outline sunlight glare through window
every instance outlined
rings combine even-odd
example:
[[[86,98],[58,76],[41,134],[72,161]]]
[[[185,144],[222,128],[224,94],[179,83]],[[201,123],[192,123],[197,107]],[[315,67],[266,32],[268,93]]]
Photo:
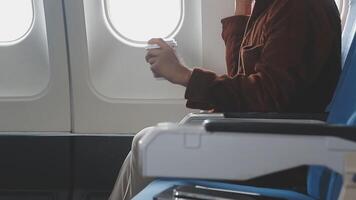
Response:
[[[178,33],[183,21],[184,15],[184,0],[104,0],[106,19],[109,27],[118,38],[121,41],[129,45],[139,47],[145,45],[150,38],[158,38],[171,39]]]
[[[32,0],[0,0],[0,45],[5,43],[14,42],[24,37],[31,27],[33,19],[33,9]]]

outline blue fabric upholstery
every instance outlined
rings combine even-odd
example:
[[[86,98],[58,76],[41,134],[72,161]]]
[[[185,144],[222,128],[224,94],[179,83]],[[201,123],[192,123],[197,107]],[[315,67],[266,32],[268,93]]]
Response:
[[[330,108],[330,112],[328,120],[328,123],[335,124],[340,124],[352,126],[356,126],[356,48],[356,0],[349,0],[349,11],[342,39],[342,58],[343,70],[332,102]],[[342,176],[323,167],[318,166],[314,166],[310,168],[308,179],[308,191],[309,195],[318,199],[333,200],[338,198],[342,185]]]
[[[355,81],[356,73],[356,38],[354,37],[349,51],[341,77],[339,83],[333,102],[329,117],[328,122],[334,124],[342,124],[346,125],[354,114],[356,110],[356,85]],[[348,124],[351,125],[353,124]]]
[[[341,101],[345,94],[344,93],[345,89],[343,89],[345,82],[346,76],[351,76],[347,74],[350,67],[351,69],[351,64],[350,60],[352,57],[352,45],[353,41],[355,37],[356,29],[356,0],[348,0],[349,6],[348,14],[343,33],[342,38],[342,50],[341,54],[342,58],[342,63],[343,71],[340,78],[334,97],[332,101],[327,109],[327,112],[331,112],[331,114],[328,121],[331,123],[346,124],[346,120],[347,114],[343,116],[343,112],[338,110],[339,106],[342,105]],[[335,106],[335,102],[337,102],[336,104]]]
[[[342,62],[342,67],[343,69],[347,68],[346,61],[347,57],[348,57],[353,40],[356,30],[356,22],[355,24],[356,18],[356,0],[346,0],[348,1],[344,3],[348,3],[349,5],[348,15],[346,21],[344,29],[342,35],[342,48],[341,52]],[[347,73],[342,73],[341,78],[340,76],[340,81],[336,90],[336,92],[332,101],[326,111],[330,112],[334,105],[334,100],[338,97],[340,88],[342,85],[342,79],[343,81],[346,74]],[[335,118],[337,118],[336,116],[331,119],[331,122],[336,121]]]
[[[341,175],[331,170],[321,166],[313,166],[309,168],[308,181],[308,195],[316,199],[325,200],[337,200],[341,190],[343,180]]]
[[[153,199],[154,196],[160,193],[173,186],[178,185],[198,185],[208,187],[238,191],[247,192],[257,193],[265,196],[274,197],[284,198],[290,200],[337,200],[341,190],[342,184],[342,177],[341,175],[321,166],[314,166],[310,168],[308,176],[308,195],[301,194],[296,192],[283,190],[264,188],[255,187],[238,185],[209,181],[189,180],[183,180],[165,179],[157,180],[152,183],[144,190],[139,193],[134,199],[135,200]]]
[[[284,198],[288,200],[317,200],[313,198],[299,193],[288,191],[282,190],[263,188],[253,187],[222,183],[212,182],[208,181],[182,180],[156,180],[148,186],[145,190],[141,191],[138,195],[133,198],[133,200],[144,200],[153,199],[154,196],[173,186],[178,185],[198,185],[208,187],[238,191],[244,192],[257,193],[265,196],[274,197]]]

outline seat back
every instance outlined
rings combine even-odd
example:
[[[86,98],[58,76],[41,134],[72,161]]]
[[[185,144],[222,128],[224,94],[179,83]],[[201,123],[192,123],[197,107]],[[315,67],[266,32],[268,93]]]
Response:
[[[328,111],[330,112],[328,122],[334,124],[356,125],[356,36],[356,0],[348,0],[348,6],[345,6],[348,8],[346,21],[343,32],[342,39],[342,63],[343,69],[332,103],[331,103]],[[343,180],[341,175],[324,167],[318,166],[311,166],[309,170],[308,179],[308,194],[316,199],[329,200],[333,200],[337,199],[341,190]]]
[[[343,64],[343,68],[338,85],[336,90],[335,95],[330,108],[330,114],[328,120],[329,123],[334,124],[342,124],[355,125],[350,120],[356,111],[356,46],[356,22],[355,24],[356,16],[356,0],[350,0],[348,16],[346,21],[345,28],[343,34],[342,44]]]

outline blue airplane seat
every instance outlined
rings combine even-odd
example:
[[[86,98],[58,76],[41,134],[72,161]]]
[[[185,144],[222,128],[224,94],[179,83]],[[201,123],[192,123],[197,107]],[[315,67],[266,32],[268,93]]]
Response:
[[[354,36],[354,35],[356,31],[356,22],[355,24],[356,18],[356,0],[348,0],[348,5],[349,5],[348,9],[348,13],[342,35],[342,48],[341,52],[342,62],[342,66],[343,70],[345,70],[345,66],[349,66],[349,64],[346,64],[347,57],[348,57]],[[333,106],[336,99],[335,99],[338,95],[338,93],[335,93],[335,95],[332,101],[327,109],[327,112],[330,112]],[[345,80],[344,76],[348,73],[342,73],[340,80]],[[339,91],[342,84],[340,82],[336,90],[337,91]]]
[[[322,166],[312,166],[309,168],[308,181],[308,191],[306,195],[291,191],[253,187],[223,183],[219,182],[208,181],[168,179],[159,179],[153,182],[137,195],[133,200],[140,200],[153,199],[154,196],[175,185],[195,185],[248,192],[258,193],[267,196],[284,198],[290,200],[337,200],[341,190],[342,184],[342,177],[341,175]],[[356,0],[350,0],[350,9],[348,18],[345,27],[345,31],[343,35],[343,56],[345,59],[343,69],[333,101],[330,107],[330,112],[328,120],[328,123],[333,124],[338,124],[348,126],[356,126],[356,56],[356,39],[355,35],[356,31],[356,25],[355,21],[356,17]]]
[[[349,14],[345,25],[345,29],[343,33],[342,54],[343,69],[330,109],[330,113],[327,121],[331,124],[336,124],[352,126],[356,126],[356,85],[355,81],[356,73],[356,22],[355,24],[356,16],[356,0],[349,0]],[[309,171],[308,180],[308,191],[311,196],[318,197],[316,196],[322,197],[323,193],[321,191],[328,191],[320,188],[323,187],[328,187],[321,183],[323,173],[327,173],[323,167],[315,166],[311,166]],[[340,190],[342,183],[342,178],[335,174],[329,175],[330,185],[334,185],[334,187],[329,187],[329,193],[324,193],[327,198],[320,198],[323,199],[337,199],[338,195],[338,190]]]
[[[309,168],[308,181],[307,185],[308,187],[308,195],[313,198],[315,199],[326,200],[337,200],[339,196],[342,187],[343,181],[343,179],[341,175],[326,168],[322,166],[312,166]]]
[[[155,195],[156,195],[174,186],[185,185],[196,185],[213,188],[219,189],[236,191],[252,193],[257,193],[269,197],[283,198],[289,200],[317,200],[309,196],[291,191],[282,190],[266,188],[262,188],[254,187],[239,185],[224,183],[210,181],[188,180],[178,180],[160,179],[162,180],[157,180],[151,183],[148,187],[132,199],[135,200],[144,200],[153,199]]]
[[[354,117],[356,108],[356,85],[355,81],[356,73],[356,38],[355,40],[356,25],[355,21],[352,22],[353,28],[353,34],[344,34],[353,38],[346,58],[344,66],[335,95],[333,101],[330,111],[329,117],[328,119],[328,123],[335,124],[347,124],[352,125],[352,121],[356,118]],[[356,15],[356,9],[352,14]],[[356,5],[353,6],[356,8]]]

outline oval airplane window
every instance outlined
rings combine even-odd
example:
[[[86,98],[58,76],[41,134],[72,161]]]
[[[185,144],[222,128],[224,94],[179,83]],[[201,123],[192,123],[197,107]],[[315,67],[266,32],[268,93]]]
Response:
[[[130,46],[141,47],[145,46],[148,40],[152,38],[157,38],[172,39],[179,31],[182,25],[184,17],[184,0],[103,0],[105,12],[105,17],[108,27],[120,41]]]
[[[0,45],[12,43],[24,38],[29,32],[32,26],[34,18],[33,4],[33,0],[1,0],[0,3]]]

